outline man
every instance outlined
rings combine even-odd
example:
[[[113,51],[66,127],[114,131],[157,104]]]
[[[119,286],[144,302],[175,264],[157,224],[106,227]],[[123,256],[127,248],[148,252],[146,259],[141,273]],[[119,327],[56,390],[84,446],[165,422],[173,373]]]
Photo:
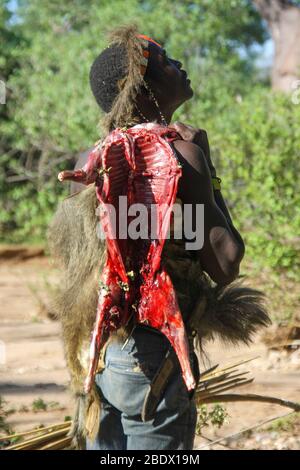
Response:
[[[238,276],[240,263],[244,255],[245,247],[242,239],[233,224],[219,187],[215,191],[211,178],[216,176],[216,171],[211,161],[208,141],[205,130],[198,130],[180,123],[175,123],[172,127],[177,130],[184,140],[175,141],[174,146],[183,168],[183,175],[179,182],[178,197],[186,204],[204,204],[205,210],[205,239],[203,248],[199,252],[199,258],[204,269],[217,284],[228,284]],[[169,58],[165,50],[152,41],[149,45],[150,55],[145,75],[145,79],[155,93],[161,111],[169,125],[176,109],[193,96],[193,92],[186,72],[181,69],[182,65],[179,61]],[[149,121],[160,121],[160,116],[156,105],[149,97],[148,91],[144,90],[137,97],[137,107]],[[106,59],[102,57],[100,62],[95,61],[94,70],[91,74],[91,82],[96,100],[100,93],[97,85],[103,60],[116,60],[114,54],[110,57],[107,51]],[[89,151],[85,151],[80,157],[75,168],[82,168],[87,161]],[[79,183],[71,183],[71,194],[85,187]],[[112,93],[106,106],[111,106],[115,97]],[[98,100],[99,105],[103,107],[103,103]],[[100,72],[97,77],[98,67]],[[116,81],[116,76],[111,78]],[[118,77],[122,79],[122,74]]]
[[[104,366],[95,376],[96,390],[101,402],[100,426],[95,438],[87,437],[87,448],[95,450],[134,449],[188,450],[193,448],[197,415],[194,394],[188,390],[178,367],[178,358],[174,358],[167,337],[158,330],[141,324],[136,324],[125,342],[112,341],[107,343],[104,358]],[[114,130],[125,129],[120,134],[122,140],[136,127],[137,133],[141,122],[150,131],[152,125],[169,129],[173,113],[182,104],[193,96],[193,90],[180,62],[170,58],[162,46],[152,39],[138,34],[134,28],[126,28],[117,32],[111,45],[96,58],[90,72],[91,87],[97,102],[105,113],[103,125],[107,134],[114,135]],[[178,123],[173,125],[174,132],[169,144],[174,151],[182,170],[177,189],[177,196],[184,204],[192,204],[192,221],[195,225],[197,204],[204,204],[204,244],[192,259],[187,251],[180,254],[179,259],[188,258],[188,266],[183,279],[176,275],[172,278],[179,298],[180,284],[186,289],[195,284],[194,293],[199,296],[202,277],[194,271],[195,266],[199,266],[199,273],[205,272],[219,287],[228,285],[238,276],[240,263],[244,255],[244,243],[239,233],[234,227],[220,191],[220,182],[210,158],[208,141],[205,132]],[[248,340],[255,327],[267,324],[267,317],[260,303],[259,292],[249,289],[244,291],[231,289],[230,295],[220,295],[221,290],[211,290],[218,299],[212,302],[213,310],[206,309],[212,321],[214,314],[219,314],[218,325],[222,324],[221,313],[236,316],[237,311],[242,318],[236,320],[237,331],[232,331],[227,335],[232,340]],[[87,162],[88,152],[81,157],[74,172],[63,171],[59,176],[60,181],[67,179],[74,180],[71,190],[74,194],[83,188],[77,183],[83,181],[87,184],[98,180],[99,168],[95,166],[101,155],[100,144],[90,155]],[[63,300],[63,309],[71,318],[75,292],[79,303],[78,291],[85,288],[77,280]],[[198,365],[191,340],[189,360],[197,383],[199,376]],[[76,221],[80,228],[80,196],[76,214]],[[74,266],[67,255],[68,271],[72,267],[70,277],[74,276]],[[183,302],[179,303],[182,312],[190,299],[186,294]],[[72,249],[65,236],[60,246],[61,253],[65,245]],[[158,372],[162,367],[168,380],[164,381]],[[78,268],[83,272],[82,263],[88,264],[83,258],[81,264],[76,259]],[[196,297],[192,301],[193,312],[197,311]],[[62,219],[58,217],[56,224],[60,231]],[[64,211],[63,222],[67,226],[66,217],[69,211]],[[143,42],[142,58],[138,41]],[[76,251],[74,257],[80,258],[80,253]],[[84,277],[81,273],[79,280],[83,283]],[[90,276],[90,268],[85,275]],[[82,225],[84,231],[87,224]],[[176,276],[179,280],[176,286]]]

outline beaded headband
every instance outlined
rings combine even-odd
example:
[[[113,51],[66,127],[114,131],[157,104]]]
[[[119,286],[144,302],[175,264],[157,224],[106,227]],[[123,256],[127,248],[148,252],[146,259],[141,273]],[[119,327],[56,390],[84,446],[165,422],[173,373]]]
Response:
[[[146,72],[147,67],[150,53],[149,50],[149,43],[152,43],[160,47],[162,47],[161,45],[151,38],[147,36],[142,34],[138,34],[137,36],[140,40],[142,44],[143,52],[143,56],[141,59],[141,64],[140,68],[142,76],[144,76]]]

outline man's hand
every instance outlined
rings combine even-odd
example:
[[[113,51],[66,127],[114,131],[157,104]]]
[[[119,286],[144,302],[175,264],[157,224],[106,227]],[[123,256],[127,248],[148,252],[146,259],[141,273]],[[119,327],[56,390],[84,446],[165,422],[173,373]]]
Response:
[[[209,143],[206,131],[203,129],[198,129],[186,124],[177,121],[168,127],[172,128],[180,134],[183,140],[194,143],[200,147],[204,154],[209,168],[212,176],[216,176],[216,171],[213,164],[211,160]]]

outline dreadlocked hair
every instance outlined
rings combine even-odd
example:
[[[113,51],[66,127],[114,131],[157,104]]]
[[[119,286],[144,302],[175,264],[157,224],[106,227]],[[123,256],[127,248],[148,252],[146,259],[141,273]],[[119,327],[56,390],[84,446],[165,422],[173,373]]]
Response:
[[[90,85],[95,98],[102,110],[106,113],[100,123],[103,133],[108,133],[117,127],[123,127],[134,122],[133,113],[136,98],[145,82],[140,68],[141,60],[143,55],[142,42],[137,38],[138,31],[136,25],[119,27],[110,34],[111,44],[97,57],[92,65],[90,72]]]

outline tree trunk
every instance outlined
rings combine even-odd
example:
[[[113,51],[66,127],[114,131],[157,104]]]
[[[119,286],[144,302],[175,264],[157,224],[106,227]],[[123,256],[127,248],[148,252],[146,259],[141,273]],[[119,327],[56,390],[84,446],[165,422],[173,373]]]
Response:
[[[299,85],[300,73],[300,7],[287,0],[254,0],[254,3],[263,18],[268,24],[275,48],[275,55],[272,70],[272,88],[286,92],[291,92]]]

